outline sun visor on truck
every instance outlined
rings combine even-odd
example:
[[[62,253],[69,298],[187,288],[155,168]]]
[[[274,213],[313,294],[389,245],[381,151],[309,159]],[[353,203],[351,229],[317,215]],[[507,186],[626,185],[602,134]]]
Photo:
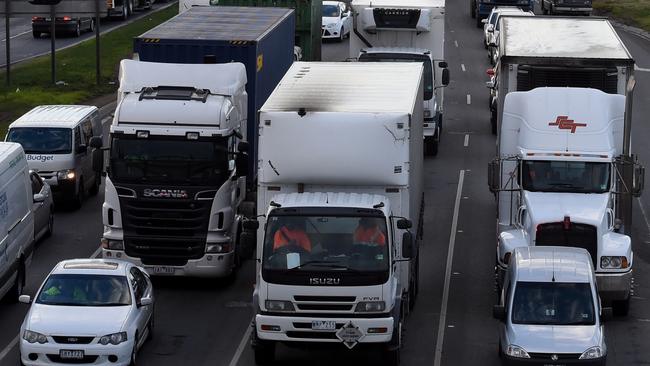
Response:
[[[209,89],[211,93],[230,95],[238,94],[244,91],[247,80],[245,66],[241,63],[213,64],[182,64],[147,62],[128,60],[122,60],[120,64],[119,78],[120,84],[119,93],[132,92],[138,92],[144,87],[170,86],[168,85],[193,87],[199,89]],[[178,71],[180,65],[183,69],[182,73]]]

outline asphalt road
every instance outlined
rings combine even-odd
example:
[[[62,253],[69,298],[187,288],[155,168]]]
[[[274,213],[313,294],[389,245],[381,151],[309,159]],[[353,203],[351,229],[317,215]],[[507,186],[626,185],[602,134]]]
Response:
[[[490,133],[485,70],[490,66],[481,42],[482,34],[469,16],[466,1],[449,1],[447,5],[446,52],[452,75],[451,82],[446,91],[444,132],[438,157],[425,160],[425,234],[421,251],[420,298],[407,323],[403,359],[403,365],[487,366],[498,365],[496,322],[490,317],[495,297],[493,286],[493,271],[495,240],[494,220],[495,202],[487,187],[486,166],[495,153],[495,137]],[[157,300],[155,339],[144,346],[139,359],[141,365],[171,365],[254,366],[253,355],[248,344],[249,326],[252,315],[251,298],[255,264],[247,262],[233,282],[185,279],[156,279],[155,286]],[[635,286],[630,315],[606,324],[609,353],[608,365],[650,365],[650,348],[646,346],[650,328],[650,230],[646,213],[650,213],[650,192],[635,202],[633,237],[635,256]],[[32,294],[54,264],[65,258],[92,256],[97,249],[101,232],[101,194],[89,199],[79,212],[57,212],[55,234],[39,245],[34,262],[30,269],[27,292]],[[633,128],[633,150],[646,165],[650,165],[650,144],[644,143],[650,135],[650,126],[644,122],[650,111],[650,41],[621,30],[620,35],[638,62]],[[381,363],[380,355],[341,349],[324,351],[279,347],[277,365],[376,365]],[[17,331],[27,309],[25,304],[0,304],[0,366],[18,364]],[[323,60],[338,61],[347,59],[347,42],[324,44]]]
[[[12,64],[30,58],[50,53],[51,43],[49,36],[43,36],[37,39],[33,38],[30,18],[14,18],[10,19],[10,52]],[[122,26],[131,21],[138,19],[147,15],[151,10],[137,11],[131,16],[127,22],[116,19],[101,18],[100,22],[100,29],[102,33]],[[84,40],[94,37],[95,33],[86,31],[78,38],[71,35],[57,34],[55,39],[57,50],[74,45]],[[6,66],[6,43],[5,18],[1,16],[0,37],[0,67]],[[153,10],[170,5],[169,1],[154,3]],[[170,6],[179,6],[176,3]]]

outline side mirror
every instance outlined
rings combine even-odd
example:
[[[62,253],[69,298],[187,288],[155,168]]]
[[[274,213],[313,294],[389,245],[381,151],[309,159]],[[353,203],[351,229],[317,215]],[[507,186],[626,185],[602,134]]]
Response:
[[[441,68],[446,68],[448,67],[448,63],[445,61],[440,61],[439,63],[438,61],[438,66]]]
[[[493,159],[488,165],[488,181],[489,189],[493,194],[499,191],[501,187],[500,180],[500,161],[497,159]]]
[[[487,22],[487,18],[485,18],[481,20],[482,25],[483,24],[486,24]]]
[[[139,304],[140,307],[151,305],[153,303],[153,299],[152,298],[147,296],[140,299]]]
[[[33,195],[33,202],[36,203],[44,202],[45,200],[45,196],[42,194],[38,193]]]
[[[86,153],[87,151],[87,145],[83,144],[82,144],[78,146],[77,145],[76,152],[78,154]]]
[[[244,153],[243,153],[236,156],[235,160],[236,176],[238,177],[242,177],[247,175],[248,171],[248,155]]]
[[[255,231],[259,229],[259,221],[255,220],[244,220],[242,224],[243,229],[249,231]]]
[[[633,178],[633,182],[632,193],[634,197],[640,197],[642,193],[644,186],[644,182],[645,170],[644,166],[637,163],[634,165]]]
[[[250,146],[248,142],[244,141],[240,141],[237,146],[237,149],[239,153],[249,152],[249,150]]]
[[[104,167],[104,154],[103,150],[99,149],[95,149],[92,153],[92,167],[93,171],[98,172],[102,172]]]
[[[403,233],[402,242],[402,258],[409,259],[414,258],[415,254],[415,250],[413,238],[412,233],[408,232]]]
[[[442,78],[441,83],[444,87],[445,86],[449,85],[450,79],[450,73],[449,69],[445,68],[442,71]]]
[[[506,315],[505,306],[501,305],[494,305],[493,308],[493,318],[494,318],[501,321],[505,321],[506,319]]]
[[[494,30],[494,25],[492,24],[488,24],[487,27],[487,31],[489,32],[493,32]]]
[[[613,308],[609,307],[603,307],[601,310],[601,314],[600,318],[601,322],[605,322],[609,321],[613,319]]]
[[[494,89],[495,87],[494,81],[491,80],[485,83],[485,84],[488,89]]]
[[[399,219],[397,222],[397,228],[401,230],[406,230],[411,228],[412,227],[412,223],[410,220],[406,219]]]
[[[497,47],[496,42],[492,41],[488,44],[488,47]]]
[[[18,301],[22,303],[29,304],[31,303],[31,297],[28,295],[20,295],[18,299]]]
[[[103,145],[102,138],[98,136],[95,136],[91,138],[89,144],[91,148],[100,149],[102,146]]]

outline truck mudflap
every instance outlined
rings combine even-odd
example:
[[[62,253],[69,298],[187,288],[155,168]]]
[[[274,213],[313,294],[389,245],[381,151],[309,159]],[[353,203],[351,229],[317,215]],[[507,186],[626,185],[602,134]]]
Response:
[[[255,318],[255,330],[258,339],[264,341],[287,342],[336,343],[341,343],[349,349],[354,348],[357,344],[374,343],[387,343],[391,341],[393,334],[395,320],[392,316],[384,314],[377,318],[352,318],[342,317],[338,318],[313,316],[313,317],[284,316],[257,314]]]

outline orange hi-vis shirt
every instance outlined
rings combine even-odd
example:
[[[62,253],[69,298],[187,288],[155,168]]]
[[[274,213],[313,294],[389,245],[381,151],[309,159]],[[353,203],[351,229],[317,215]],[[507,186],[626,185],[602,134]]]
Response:
[[[360,226],[355,230],[354,237],[354,242],[361,243],[375,243],[382,246],[386,245],[386,239],[384,233],[376,227],[364,228]]]
[[[274,242],[273,249],[275,250],[289,244],[289,242],[295,242],[295,244],[301,247],[306,251],[311,252],[311,242],[309,238],[306,233],[302,230],[291,230],[286,227],[283,227],[276,231],[274,238]]]

